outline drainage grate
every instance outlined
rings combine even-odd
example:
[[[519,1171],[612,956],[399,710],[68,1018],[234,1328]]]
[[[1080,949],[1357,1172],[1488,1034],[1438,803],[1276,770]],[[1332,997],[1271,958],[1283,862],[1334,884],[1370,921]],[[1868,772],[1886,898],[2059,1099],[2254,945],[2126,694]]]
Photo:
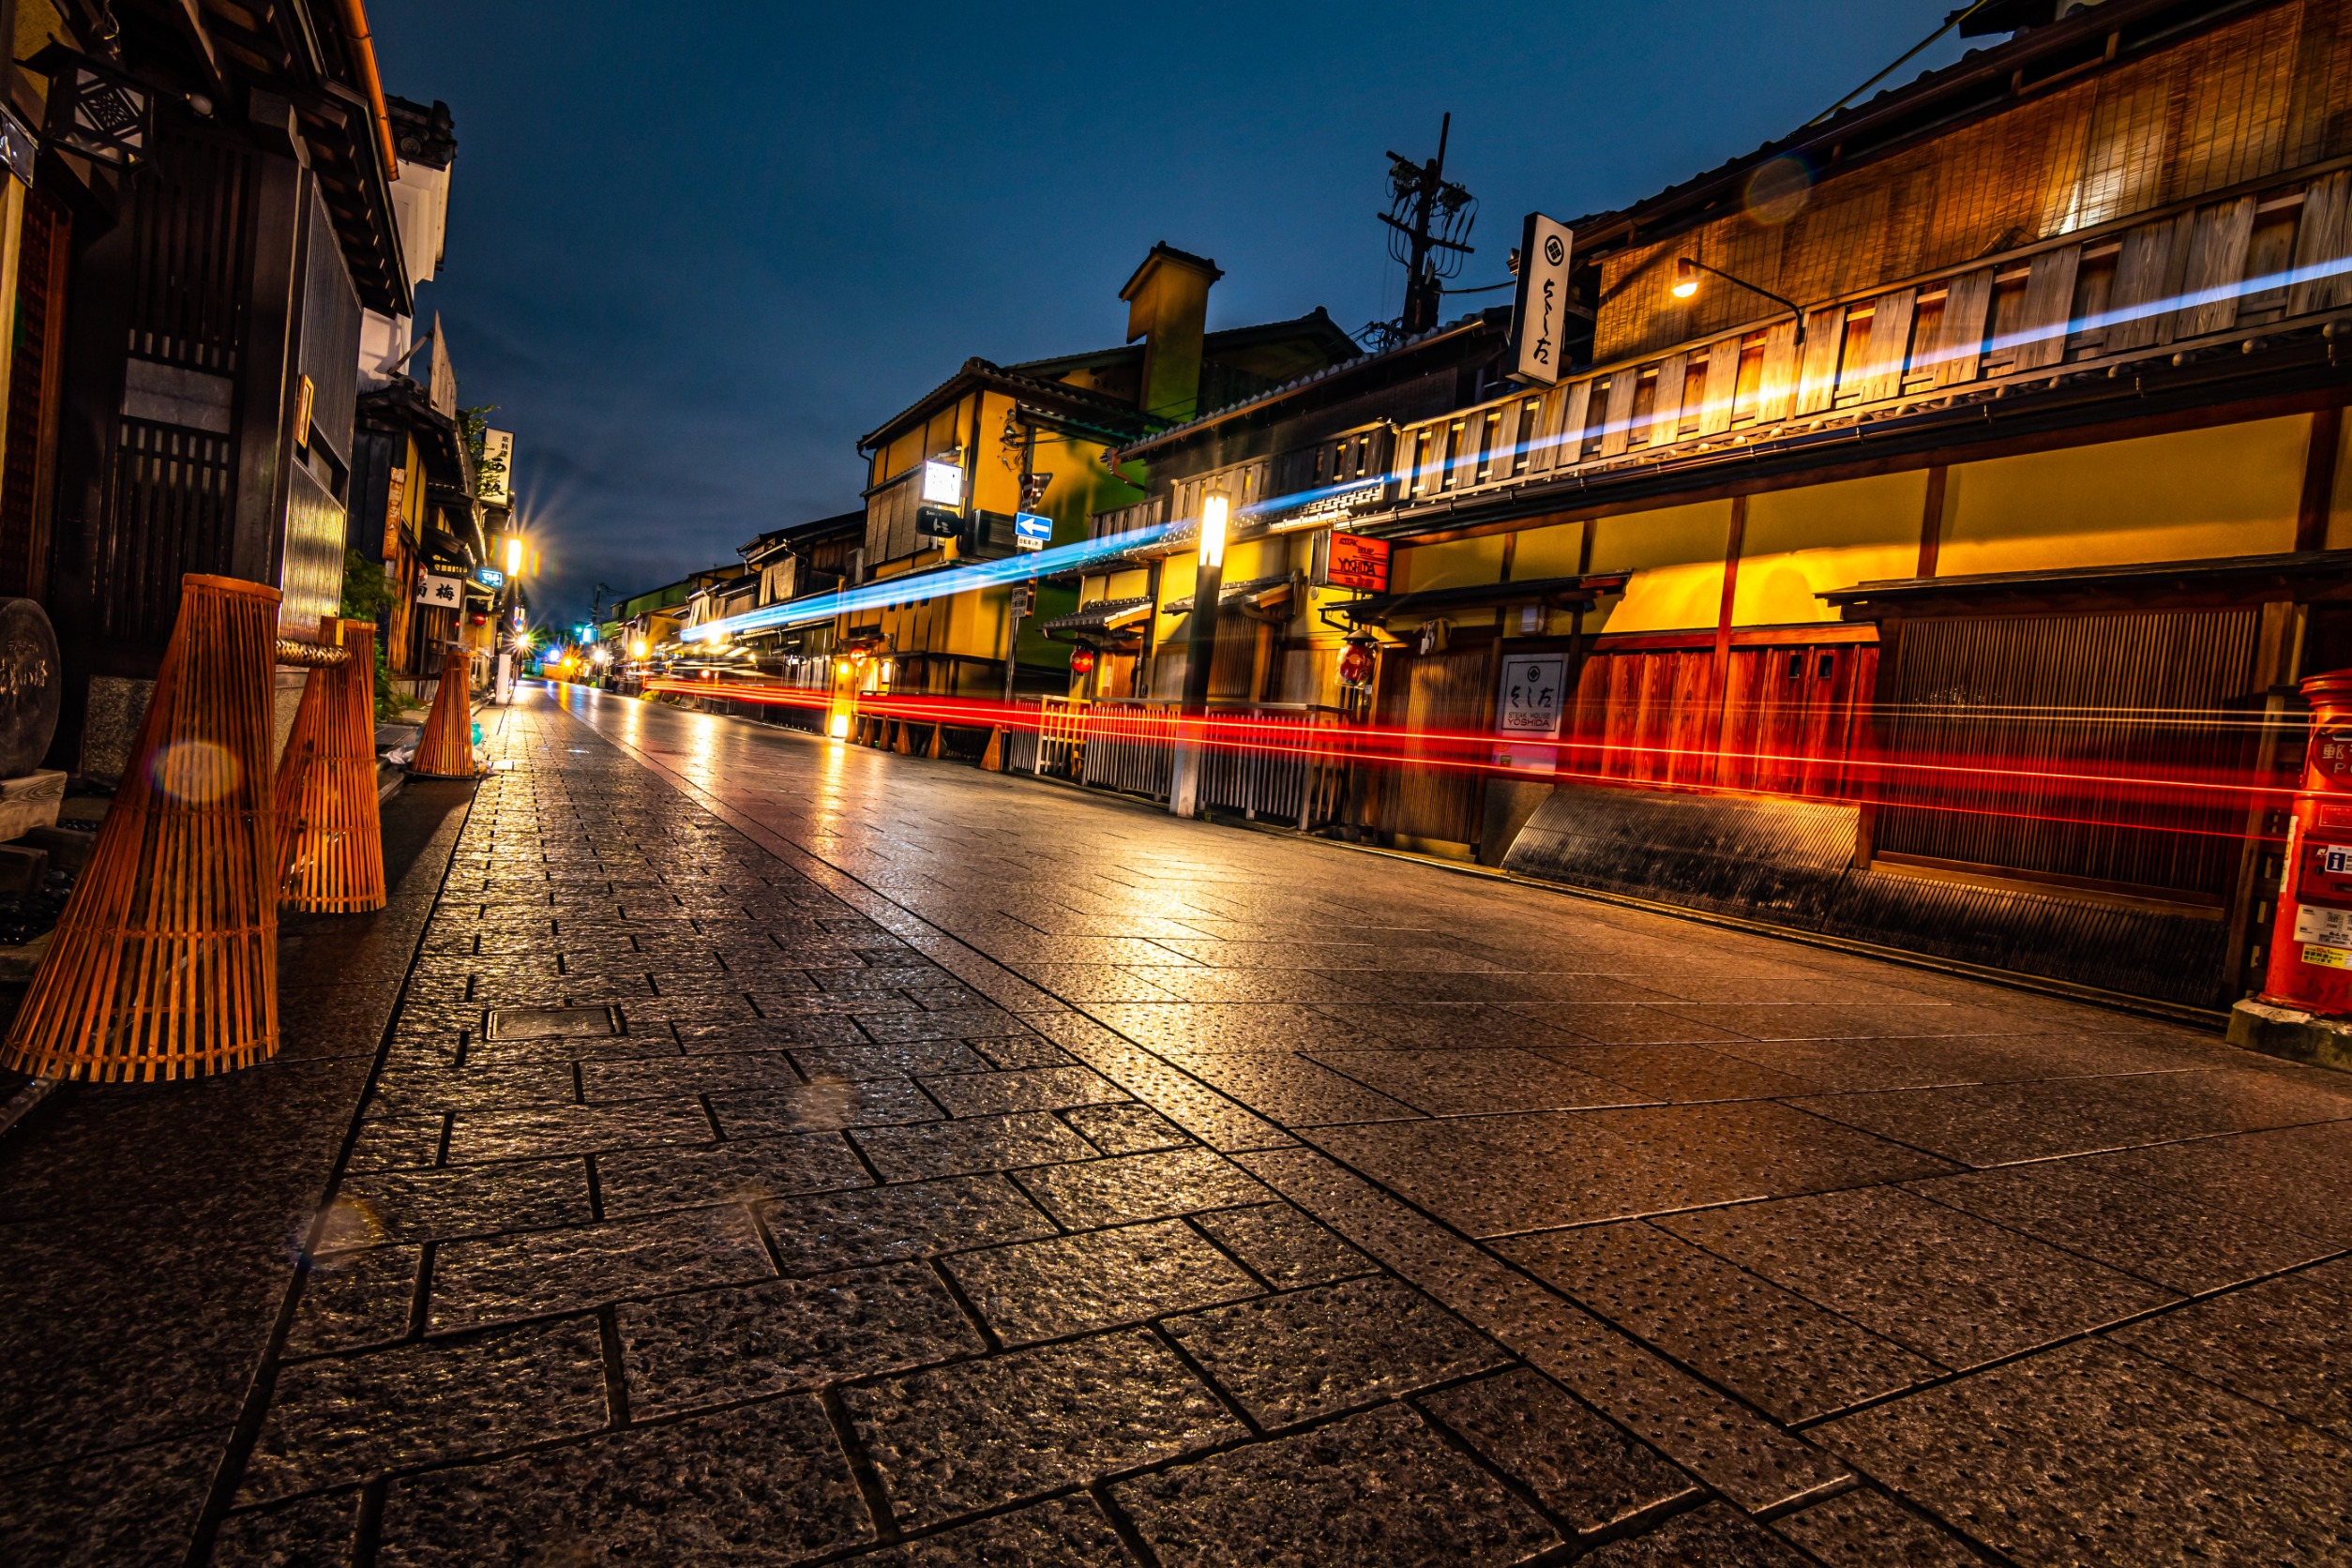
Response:
[[[618,1018],[611,1005],[602,1006],[542,1009],[493,1009],[488,1014],[487,1038],[493,1040],[612,1036],[622,1033]]]

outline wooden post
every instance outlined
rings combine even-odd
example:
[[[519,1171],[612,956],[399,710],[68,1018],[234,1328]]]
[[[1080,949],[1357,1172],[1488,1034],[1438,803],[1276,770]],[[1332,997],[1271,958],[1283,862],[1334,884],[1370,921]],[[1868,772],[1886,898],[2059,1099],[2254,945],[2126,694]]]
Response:
[[[1747,497],[1743,495],[1732,499],[1718,623],[1713,646],[1709,699],[1711,711],[1705,735],[1712,762],[1707,782],[1725,783],[1726,764],[1723,748],[1730,693],[1730,645],[1740,559],[1741,554],[1748,506]]]
[[[0,1052],[0,1063],[39,1077],[119,1081],[184,1078],[255,1065],[278,1051],[276,825],[270,770],[278,590],[245,580],[190,574],[184,578],[179,613],[124,779],[52,943]]]

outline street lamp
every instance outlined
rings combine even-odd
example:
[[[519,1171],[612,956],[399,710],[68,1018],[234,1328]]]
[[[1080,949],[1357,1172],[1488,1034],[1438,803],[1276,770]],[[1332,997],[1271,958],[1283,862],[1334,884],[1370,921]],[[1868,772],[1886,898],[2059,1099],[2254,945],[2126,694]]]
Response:
[[[1187,817],[1197,815],[1200,759],[1222,587],[1222,570],[1230,516],[1230,499],[1220,492],[1204,498],[1196,548],[1196,584],[1187,639],[1187,657],[1169,804],[1171,813]]]
[[[1695,296],[1700,286],[1700,273],[1709,274],[1779,304],[1793,314],[1796,325],[1795,341],[1802,346],[1804,340],[1804,310],[1796,302],[1725,271],[1687,257],[1681,257],[1675,263],[1675,279],[1668,292],[1677,299],[1687,300]]]
[[[523,543],[520,534],[508,534],[505,540],[505,571],[508,579],[512,580],[520,576],[523,558]]]

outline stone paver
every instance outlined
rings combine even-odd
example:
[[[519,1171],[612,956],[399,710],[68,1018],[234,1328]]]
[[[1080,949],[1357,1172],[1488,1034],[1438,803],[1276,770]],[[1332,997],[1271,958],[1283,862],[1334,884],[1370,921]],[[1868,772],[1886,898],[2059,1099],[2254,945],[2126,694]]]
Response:
[[[2352,1294],[2352,1081],[2248,1059],[2194,1032],[1998,988],[1296,840],[1232,832],[1003,778],[643,703],[530,689],[488,726],[500,760],[410,911],[411,947],[352,961],[290,1069],[173,1096],[82,1094],[71,1106],[81,1149],[140,1150],[103,1184],[49,1168],[38,1124],[0,1152],[0,1342],[42,1375],[0,1383],[0,1560],[47,1562],[833,1561],[1099,1568],[1208,1563],[1956,1564],[2346,1560],[2344,1321]],[[271,1139],[312,1176],[251,1202],[191,1180],[221,1139]],[[90,1331],[138,1305],[151,1387]],[[32,1324],[73,1350],[23,1360]],[[369,986],[376,1024],[341,1025]]]

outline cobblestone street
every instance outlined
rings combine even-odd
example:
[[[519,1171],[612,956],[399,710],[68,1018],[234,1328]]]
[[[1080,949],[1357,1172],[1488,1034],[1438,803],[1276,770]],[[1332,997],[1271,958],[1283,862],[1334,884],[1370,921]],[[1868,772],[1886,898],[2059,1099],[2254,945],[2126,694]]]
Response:
[[[355,1124],[317,1115],[285,1132],[321,1169],[341,1151],[307,1269],[270,1260],[273,1231],[240,1238],[271,1286],[249,1295],[259,1360],[241,1407],[173,1454],[186,1508],[151,1507],[106,1539],[16,1533],[10,1561],[291,1563],[1156,1563],[2042,1564],[2352,1560],[2352,1357],[2341,1331],[2352,1303],[2352,1079],[2254,1058],[2186,1027],[1282,836],[1184,822],[1124,803],[611,697],[526,690],[488,738],[506,768],[479,786]],[[21,1209],[55,1136],[36,1121],[0,1162],[0,1193]],[[76,1473],[155,1498],[156,1472],[118,1464]],[[7,1409],[50,1369],[19,1338]]]

